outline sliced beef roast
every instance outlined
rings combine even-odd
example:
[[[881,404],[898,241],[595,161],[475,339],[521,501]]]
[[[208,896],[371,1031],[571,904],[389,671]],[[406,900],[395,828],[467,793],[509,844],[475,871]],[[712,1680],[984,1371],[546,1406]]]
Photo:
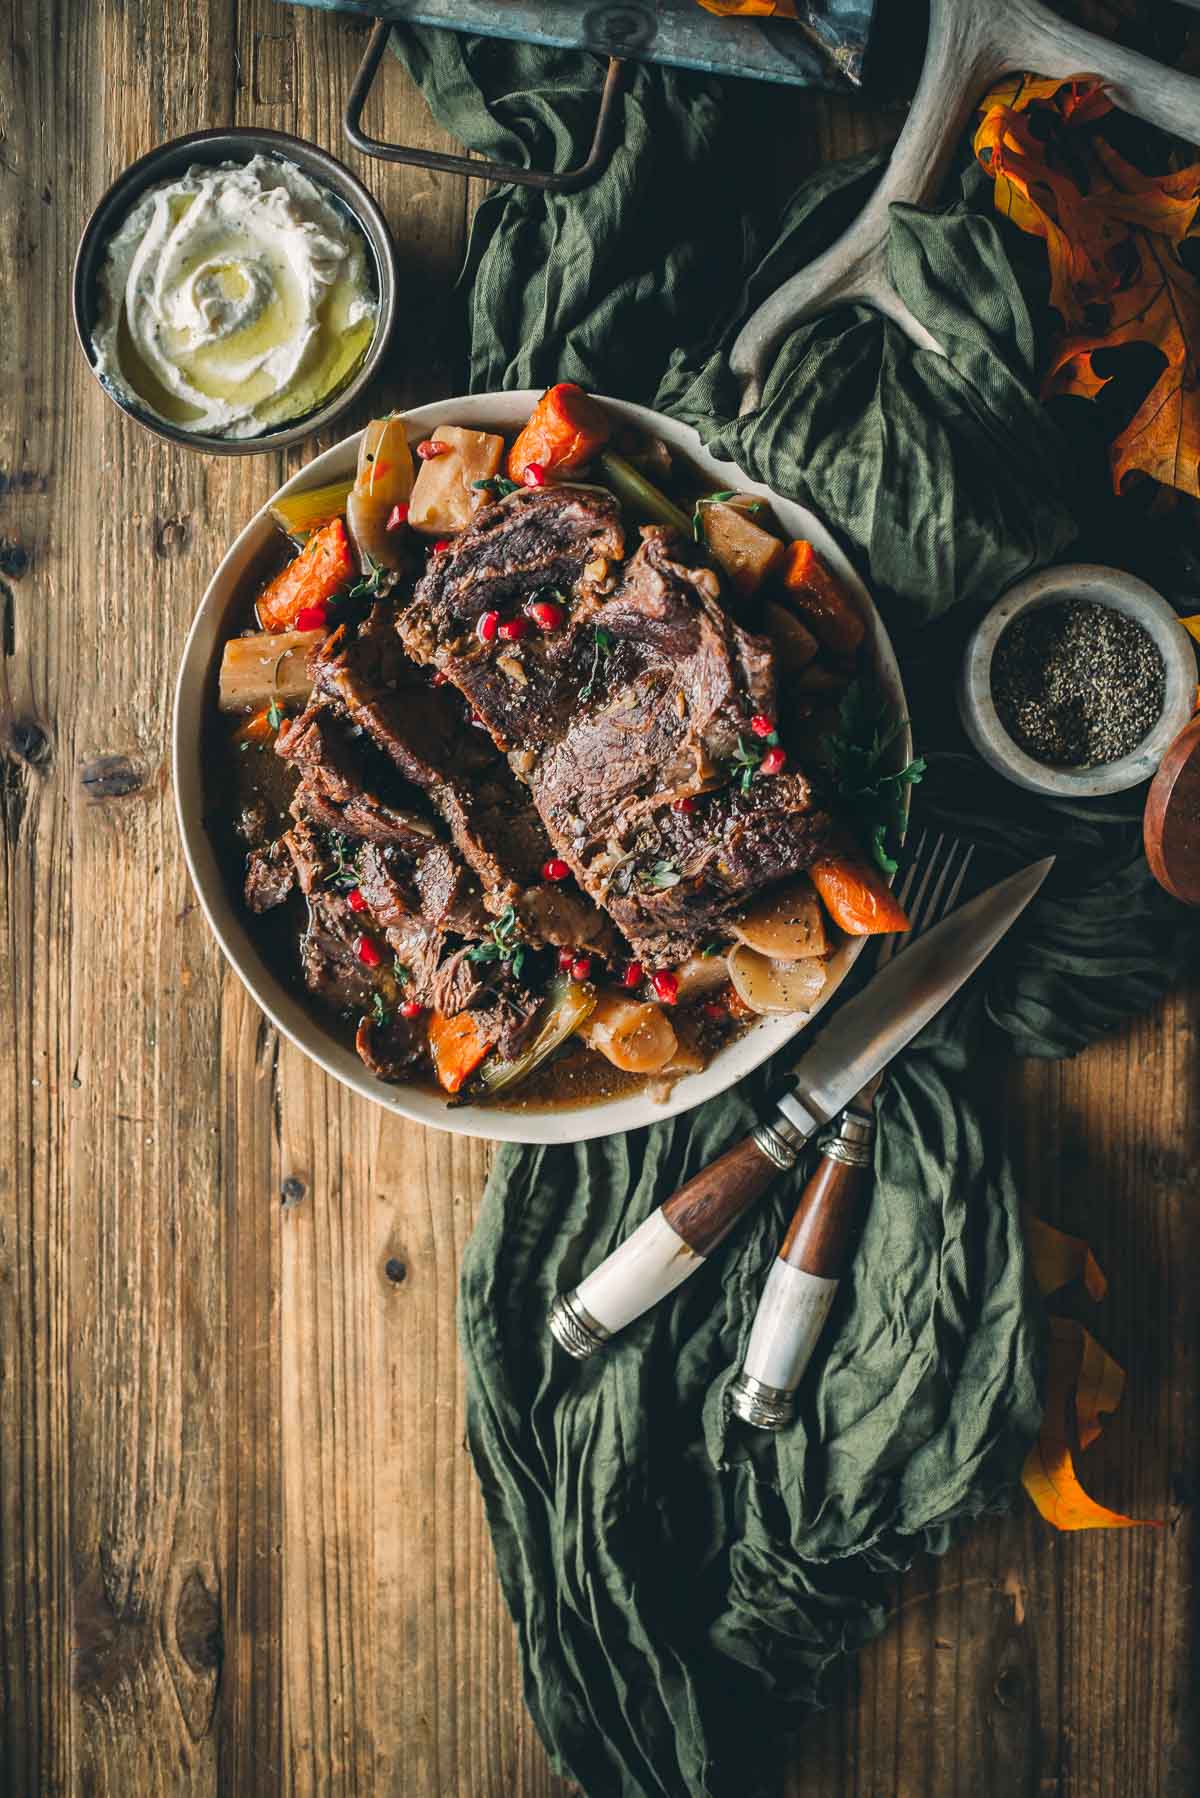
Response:
[[[720,581],[697,547],[667,528],[644,527],[640,547],[621,572],[610,565],[622,548],[614,503],[601,492],[561,487],[529,491],[490,509],[432,562],[398,628],[413,658],[429,660],[459,688],[528,785],[553,844],[591,897],[607,908],[639,956],[652,962],[676,961],[702,945],[753,892],[809,865],[830,827],[802,775],[755,777],[747,795],[740,786],[739,737],[751,740],[750,718],[776,711],[770,644],[739,626],[720,603]],[[546,636],[525,629],[515,640],[473,628],[483,610],[520,617],[550,568],[567,612],[562,628]]]
[[[338,630],[313,661],[315,692],[337,707],[389,759],[405,780],[420,790],[445,825],[460,856],[477,874],[486,905],[497,915],[512,905],[529,942],[585,948],[601,953],[611,950],[616,941],[609,923],[570,881],[549,893],[541,871],[553,848],[533,803],[483,729],[470,728],[456,694],[433,685],[402,651],[391,612],[378,605],[356,634]]]

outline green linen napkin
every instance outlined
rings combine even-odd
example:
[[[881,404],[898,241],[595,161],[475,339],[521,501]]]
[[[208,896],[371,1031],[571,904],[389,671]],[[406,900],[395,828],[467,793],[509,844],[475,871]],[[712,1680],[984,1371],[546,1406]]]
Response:
[[[822,513],[864,571],[899,641],[919,744],[932,758],[916,811],[986,841],[1016,864],[1056,850],[1053,881],[980,978],[905,1054],[881,1093],[873,1198],[861,1245],[804,1386],[795,1427],[767,1437],[730,1422],[724,1394],[744,1348],[762,1282],[807,1169],[799,1168],[693,1279],[597,1360],[568,1364],[546,1333],[548,1307],[675,1187],[754,1123],[768,1071],[698,1110],[640,1133],[584,1145],[502,1149],[463,1266],[459,1320],[468,1376],[469,1430],[505,1592],[520,1634],[527,1700],[555,1765],[593,1796],[749,1794],[783,1727],[820,1699],[826,1670],[885,1623],[892,1576],[922,1550],[941,1551],[966,1519],[1006,1505],[1039,1420],[1040,1316],[1027,1280],[1017,1194],[997,1128],[975,1102],[976,1074],[999,1054],[1066,1055],[1157,998],[1182,964],[1187,920],[1151,883],[1140,850],[1140,795],[1092,808],[1045,805],[992,778],[965,749],[953,712],[953,676],[966,627],[1006,584],[1073,545],[1080,499],[1063,472],[1084,464],[1032,392],[1040,294],[1028,245],[1008,237],[975,173],[954,180],[938,212],[894,208],[888,254],[896,287],[949,351],[945,360],[921,352],[870,310],[846,307],[791,334],[753,415],[740,419],[726,355],[738,318],[839,231],[868,194],[878,164],[866,158],[822,169],[772,218],[756,171],[785,144],[777,95],[636,67],[623,94],[623,139],[602,179],[573,199],[504,188],[478,209],[462,283],[473,389],[545,385],[560,378],[654,404],[693,422],[717,453]],[[397,43],[437,116],[459,139],[494,157],[564,167],[579,159],[591,129],[600,68],[577,55],[410,30]]]

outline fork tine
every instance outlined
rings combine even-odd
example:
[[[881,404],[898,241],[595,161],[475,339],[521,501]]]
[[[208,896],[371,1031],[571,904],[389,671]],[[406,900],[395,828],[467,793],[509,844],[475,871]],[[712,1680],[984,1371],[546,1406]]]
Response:
[[[922,830],[911,858],[903,873],[897,896],[899,903],[907,909],[911,891],[924,857],[929,837],[928,830]],[[876,972],[886,966],[895,953],[903,946],[904,936],[900,933],[892,933],[882,938],[876,957],[875,966]]]
[[[945,839],[944,833],[939,833],[931,851],[909,910],[911,928],[907,935],[910,942],[924,928],[926,917],[926,898],[931,880],[940,865]]]
[[[956,852],[963,847],[958,839],[951,839],[949,847],[928,900],[924,917],[919,928],[923,929],[940,919],[948,908],[950,901],[942,902],[942,895],[954,867]]]

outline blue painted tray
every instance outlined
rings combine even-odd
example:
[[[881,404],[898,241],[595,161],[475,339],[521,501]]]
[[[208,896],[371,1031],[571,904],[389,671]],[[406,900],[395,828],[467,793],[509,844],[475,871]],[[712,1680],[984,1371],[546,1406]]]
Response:
[[[860,80],[876,0],[797,0],[798,20],[716,16],[690,0],[541,0],[365,0],[298,0],[302,4],[330,7],[376,19],[392,20],[646,60],[714,73],[831,90]]]

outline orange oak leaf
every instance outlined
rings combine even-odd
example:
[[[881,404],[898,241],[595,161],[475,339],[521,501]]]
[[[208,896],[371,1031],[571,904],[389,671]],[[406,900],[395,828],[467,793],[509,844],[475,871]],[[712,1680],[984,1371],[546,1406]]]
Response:
[[[1024,1229],[1035,1281],[1041,1294],[1047,1297],[1080,1278],[1090,1299],[1097,1303],[1106,1295],[1108,1283],[1086,1240],[1062,1232],[1027,1210],[1024,1215]]]
[[[1111,369],[1096,370],[1095,353],[1135,343],[1153,346],[1164,359],[1150,391],[1110,446],[1113,483],[1118,493],[1127,477],[1136,474],[1200,497],[1200,285],[1180,251],[1200,236],[1200,162],[1160,175],[1146,175],[1122,158],[1095,126],[1111,107],[1099,81],[1082,75],[1066,83],[1037,78],[1014,77],[996,87],[984,102],[975,139],[975,155],[993,179],[995,207],[1027,233],[1044,238],[1050,269],[1050,302],[1062,319],[1063,335],[1050,356],[1043,394],[1071,394],[1094,400],[1111,378]]]
[[[1089,1332],[1071,1319],[1050,1318],[1049,1358],[1043,1422],[1037,1441],[1031,1449],[1022,1470],[1022,1484],[1042,1516],[1058,1529],[1161,1527],[1152,1520],[1130,1518],[1093,1501],[1079,1481],[1074,1462],[1075,1437],[1083,1450],[1101,1434],[1101,1417],[1113,1413],[1121,1400],[1125,1375],[1117,1363],[1101,1349]]]

